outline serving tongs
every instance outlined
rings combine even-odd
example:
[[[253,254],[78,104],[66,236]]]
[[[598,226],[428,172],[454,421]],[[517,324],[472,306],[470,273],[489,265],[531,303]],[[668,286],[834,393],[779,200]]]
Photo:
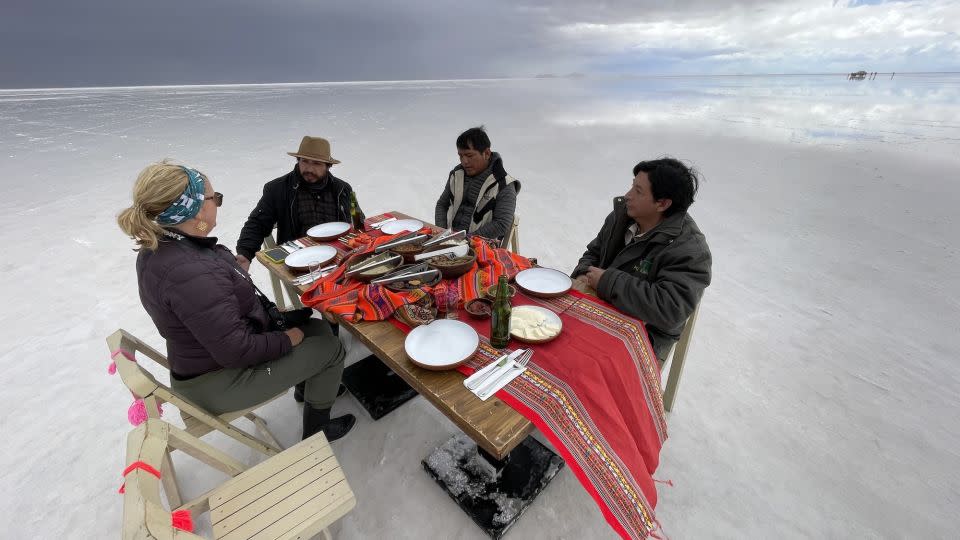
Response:
[[[430,267],[427,263],[421,263],[416,265],[400,269],[389,273],[378,279],[371,281],[371,284],[385,284],[400,281],[404,281],[416,279],[421,279],[424,281],[429,281],[437,276],[439,271]]]
[[[359,264],[346,272],[345,275],[349,277],[366,271],[376,267],[399,261],[403,258],[399,255],[395,255],[385,256],[385,254],[381,254],[373,257],[369,260]]]
[[[423,244],[424,248],[440,244],[449,241],[460,240],[466,238],[466,231],[461,230],[455,232],[449,229],[448,229],[428,240]]]
[[[429,235],[413,232],[401,236],[396,239],[376,247],[374,250],[375,253],[381,253],[395,247],[420,242]]]

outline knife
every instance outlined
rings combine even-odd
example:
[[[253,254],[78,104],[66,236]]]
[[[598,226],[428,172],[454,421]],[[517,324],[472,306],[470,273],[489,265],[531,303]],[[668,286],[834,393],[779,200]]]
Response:
[[[401,259],[401,255],[393,255],[374,262],[365,262],[356,267],[351,269],[346,272],[346,276],[352,276],[378,266],[395,262]]]
[[[424,281],[428,282],[436,277],[439,273],[439,271],[435,269],[428,269],[420,272],[399,274],[394,276],[386,277],[371,281],[371,284],[381,285],[401,281],[416,279],[421,279]]]
[[[464,239],[466,236],[466,232],[461,230],[461,231],[454,232],[449,229],[445,231],[425,242],[423,247],[428,247],[448,241]]]
[[[485,383],[494,379],[494,374],[499,371],[505,366],[510,366],[514,360],[520,356],[526,349],[518,349],[509,354],[502,356],[498,362],[492,362],[466,379],[464,380],[464,384],[468,389],[472,391],[477,389]]]
[[[403,237],[376,247],[374,251],[376,253],[381,253],[395,247],[408,244],[415,243],[427,237],[427,235],[421,234],[413,234],[415,235]]]

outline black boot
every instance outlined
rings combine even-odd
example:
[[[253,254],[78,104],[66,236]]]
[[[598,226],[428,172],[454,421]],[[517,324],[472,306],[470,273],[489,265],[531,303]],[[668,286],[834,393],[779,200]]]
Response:
[[[303,407],[303,433],[302,440],[306,439],[322,430],[326,436],[328,441],[332,442],[345,436],[352,428],[356,424],[356,419],[352,414],[348,414],[335,418],[330,417],[331,409],[317,409],[307,404]]]
[[[305,382],[301,382],[295,386],[294,398],[297,403],[304,403],[304,398]],[[337,397],[342,396],[346,392],[347,388],[341,383],[338,388]]]

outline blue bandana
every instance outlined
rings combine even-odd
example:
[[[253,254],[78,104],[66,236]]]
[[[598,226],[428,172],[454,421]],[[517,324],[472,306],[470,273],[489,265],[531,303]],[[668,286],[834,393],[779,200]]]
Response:
[[[187,174],[188,178],[188,183],[184,193],[156,218],[156,222],[161,225],[176,225],[181,223],[196,216],[199,212],[205,199],[204,190],[204,183],[203,179],[198,171],[187,167],[182,167]]]

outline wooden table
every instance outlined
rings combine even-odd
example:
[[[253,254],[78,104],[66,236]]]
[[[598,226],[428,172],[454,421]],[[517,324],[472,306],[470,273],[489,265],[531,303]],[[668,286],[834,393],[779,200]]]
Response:
[[[378,321],[354,323],[340,318],[338,322],[368,347],[375,355],[436,407],[476,442],[478,446],[496,458],[502,460],[535,429],[530,421],[495,397],[482,401],[463,386],[463,381],[465,377],[456,370],[442,371],[429,371],[412,364],[404,350],[405,333],[388,321]],[[270,272],[289,284],[294,275],[284,264],[271,262],[260,252],[255,256]],[[389,212],[399,219],[409,217],[399,212]]]

